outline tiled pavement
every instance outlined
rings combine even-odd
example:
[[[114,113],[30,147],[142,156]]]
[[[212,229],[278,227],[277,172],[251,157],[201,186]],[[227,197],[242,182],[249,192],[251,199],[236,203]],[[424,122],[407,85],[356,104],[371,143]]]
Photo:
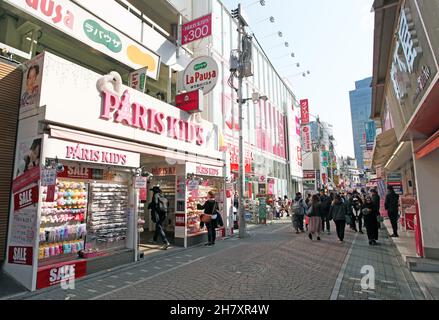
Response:
[[[412,285],[404,279],[404,273],[399,269],[393,248],[384,240],[382,246],[370,248],[361,238],[355,238],[355,234],[347,232],[346,243],[340,244],[334,235],[324,235],[321,242],[311,241],[303,234],[297,235],[292,232],[291,224],[286,221],[270,225],[249,228],[250,237],[244,240],[233,238],[218,242],[214,249],[202,246],[184,250],[179,249],[158,255],[147,257],[144,261],[89,278],[78,280],[75,284],[75,290],[63,290],[58,287],[22,296],[21,299],[52,300],[83,300],[87,299],[104,300],[124,300],[128,299],[139,300],[164,299],[181,300],[224,299],[241,300],[245,299],[258,300],[264,299],[271,300],[327,300],[335,296],[339,299],[361,299],[365,297],[373,299],[404,298],[410,296],[406,288]],[[375,266],[377,283],[375,292],[365,293],[358,293],[361,278],[360,269],[363,264],[371,264]],[[339,272],[346,261],[345,273]],[[346,258],[354,240],[350,257]],[[336,287],[338,277],[343,280]]]
[[[425,299],[413,276],[407,268],[393,243],[389,237],[386,229],[382,228],[380,231],[378,246],[369,246],[366,234],[356,234],[353,243],[351,251],[345,262],[345,266],[341,272],[343,276],[341,283],[337,283],[334,292],[333,299],[344,300],[421,300]],[[374,274],[374,287],[368,279],[364,279],[362,288],[362,281],[363,277],[368,276]],[[365,270],[361,270],[364,266]]]

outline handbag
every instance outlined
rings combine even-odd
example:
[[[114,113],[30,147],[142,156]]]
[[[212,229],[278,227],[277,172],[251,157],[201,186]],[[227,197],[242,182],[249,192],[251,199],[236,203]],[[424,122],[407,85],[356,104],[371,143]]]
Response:
[[[203,223],[210,223],[212,220],[212,216],[208,214],[201,214],[200,219]]]

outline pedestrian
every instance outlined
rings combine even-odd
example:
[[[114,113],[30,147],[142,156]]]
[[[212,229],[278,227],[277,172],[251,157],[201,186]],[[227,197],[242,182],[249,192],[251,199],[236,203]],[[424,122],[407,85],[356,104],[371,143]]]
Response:
[[[309,192],[307,195],[307,199],[305,201],[306,208],[306,212],[307,212],[311,205],[312,196]],[[306,231],[307,233],[309,229],[309,218],[307,214],[305,217],[305,221]]]
[[[293,211],[293,225],[295,229],[297,234],[305,232],[304,227],[304,220],[306,212],[306,205],[304,201],[300,192],[299,191],[296,195],[292,209]]]
[[[331,206],[330,213],[336,226],[336,231],[340,242],[344,242],[345,229],[346,225],[346,215],[348,214],[347,209],[347,205],[346,207],[343,203],[342,198],[340,195],[336,195],[334,200]]]
[[[282,198],[280,197],[278,197],[276,204],[278,205],[276,206],[279,214],[279,219],[283,217],[284,210],[283,205],[284,204]]]
[[[366,198],[363,210],[363,214],[365,226],[367,231],[367,235],[369,240],[369,245],[375,245],[377,244],[378,236],[378,221],[379,211],[376,210],[376,208],[375,204],[374,204],[371,196],[366,196]]]
[[[284,198],[283,202],[284,212],[285,212],[287,217],[290,217],[290,208],[291,204],[290,200],[289,200],[287,195],[285,195]]]
[[[166,250],[170,245],[165,233],[163,224],[167,217],[168,203],[167,199],[162,195],[162,191],[159,186],[155,186],[149,191],[153,191],[152,203],[149,204],[148,209],[151,210],[151,218],[155,225],[156,226],[155,231],[153,238],[153,242],[157,242],[159,236],[161,237],[163,244],[161,249]]]
[[[324,190],[323,188],[320,192],[320,199],[322,210],[322,230],[324,233],[325,229],[325,225],[328,235],[330,234],[330,216],[329,212],[331,207],[331,198],[326,195]]]
[[[399,195],[395,193],[395,192],[392,186],[388,186],[388,192],[386,196],[385,203],[385,209],[387,210],[388,214],[390,220],[392,225],[393,233],[390,237],[399,237],[398,233],[398,229],[399,207]]]
[[[361,198],[359,193],[356,191],[354,191],[352,197],[351,201],[350,206],[352,210],[352,217],[351,228],[356,232],[360,232],[358,233],[363,234],[362,228],[363,224],[363,215],[362,210],[363,206],[363,202]],[[357,221],[358,223],[358,231],[357,228]]]
[[[208,242],[204,245],[210,247],[215,245],[216,235],[216,229],[218,226],[218,221],[220,213],[219,212],[219,207],[217,202],[215,199],[215,194],[213,191],[209,191],[208,193],[206,202],[202,205],[198,204],[197,207],[198,210],[204,210],[204,214],[201,218],[201,222],[205,224],[207,228],[208,232]]]
[[[322,218],[323,214],[320,199],[318,195],[313,195],[312,198],[310,207],[307,212],[307,214],[309,218],[309,235],[310,240],[313,240],[313,235],[317,235],[317,240],[321,241],[320,234],[322,230]]]

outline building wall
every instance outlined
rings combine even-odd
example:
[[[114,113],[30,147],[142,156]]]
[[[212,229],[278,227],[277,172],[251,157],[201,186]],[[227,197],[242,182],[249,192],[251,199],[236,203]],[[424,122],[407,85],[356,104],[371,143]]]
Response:
[[[423,242],[426,258],[430,258],[439,259],[439,218],[438,211],[435,199],[437,199],[437,187],[439,184],[439,149],[422,159],[414,161],[416,179],[417,195],[421,213],[420,218],[423,238]]]
[[[371,120],[369,118],[371,110],[372,90],[370,86],[373,78],[367,78],[356,82],[356,89],[350,92],[350,96],[351,112],[353,132],[354,144],[355,156],[358,161],[359,169],[364,167],[362,144],[363,146],[363,139],[365,132],[365,123]]]

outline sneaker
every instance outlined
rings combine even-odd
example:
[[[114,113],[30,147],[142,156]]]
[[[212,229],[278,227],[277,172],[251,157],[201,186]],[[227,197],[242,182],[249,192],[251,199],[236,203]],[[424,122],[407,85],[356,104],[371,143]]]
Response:
[[[397,235],[391,235],[390,237],[396,238],[400,237]]]
[[[318,239],[316,240],[321,241],[321,238],[319,237],[316,238]]]
[[[313,237],[311,233],[308,235],[308,236],[310,240],[313,240]]]
[[[369,241],[369,245],[373,245],[373,242],[371,241]]]
[[[209,241],[207,244],[206,242],[204,246],[211,246],[211,243]]]
[[[170,245],[171,244],[167,243],[163,245],[161,249],[163,250],[167,250]]]

